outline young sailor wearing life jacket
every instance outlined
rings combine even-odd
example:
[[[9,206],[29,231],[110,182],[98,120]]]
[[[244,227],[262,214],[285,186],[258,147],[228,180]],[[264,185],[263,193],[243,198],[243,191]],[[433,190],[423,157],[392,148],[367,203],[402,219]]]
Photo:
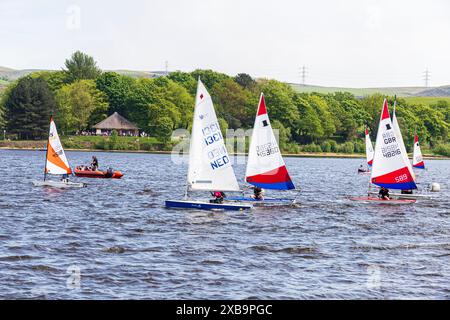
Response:
[[[263,189],[257,186],[253,187],[253,189],[254,193],[252,197],[256,200],[262,200],[264,199],[263,195],[264,193]]]
[[[220,191],[215,191],[210,193],[215,198],[211,200],[210,199],[210,203],[216,203],[221,204],[226,196],[224,192]]]
[[[379,192],[379,198],[380,198],[384,200],[390,200],[389,194],[389,190],[387,188],[383,187],[382,186]]]

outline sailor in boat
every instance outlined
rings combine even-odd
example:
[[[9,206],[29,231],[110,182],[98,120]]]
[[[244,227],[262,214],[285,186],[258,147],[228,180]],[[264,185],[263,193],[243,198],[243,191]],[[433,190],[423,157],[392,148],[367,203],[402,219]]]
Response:
[[[92,171],[96,171],[98,167],[98,158],[97,160],[96,156],[92,156],[92,160],[91,164],[92,168]]]
[[[224,192],[220,191],[213,191],[215,192],[211,192],[211,193],[214,198],[210,200],[210,203],[216,203],[221,204],[226,196]]]
[[[61,178],[61,182],[68,183],[69,181],[68,174],[63,174]]]
[[[379,198],[385,200],[390,200],[389,194],[389,190],[387,188],[383,187],[382,186],[379,192]]]
[[[358,172],[361,173],[367,172],[366,168],[365,170],[363,166],[364,165],[360,165],[359,169],[358,167]]]
[[[106,172],[105,177],[106,178],[110,178],[112,177],[114,173],[112,168],[110,167],[109,166]]]
[[[264,199],[263,195],[264,193],[263,189],[257,186],[256,185],[253,189],[254,194],[253,195],[252,197],[256,200],[262,200]]]

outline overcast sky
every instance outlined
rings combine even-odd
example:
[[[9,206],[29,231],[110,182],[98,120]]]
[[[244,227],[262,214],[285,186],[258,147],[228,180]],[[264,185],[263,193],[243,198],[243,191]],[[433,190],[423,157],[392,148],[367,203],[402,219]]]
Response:
[[[300,66],[307,66],[307,83],[319,85],[364,87],[375,86],[423,86],[422,74],[427,67],[431,72],[431,85],[450,85],[450,1],[442,0],[381,0],[313,0],[307,1],[271,0],[131,0],[125,1],[89,0],[0,0],[0,66],[22,69],[27,68],[39,68],[60,69],[68,56],[77,49],[93,55],[102,69],[164,70],[166,60],[170,70],[192,71],[197,68],[209,68],[232,75],[245,71],[255,77],[266,77],[291,82],[301,82]]]

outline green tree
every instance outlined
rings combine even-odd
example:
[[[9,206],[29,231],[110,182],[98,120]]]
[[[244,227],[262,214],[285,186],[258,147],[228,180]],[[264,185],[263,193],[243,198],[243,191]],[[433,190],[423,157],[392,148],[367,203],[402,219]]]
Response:
[[[196,81],[199,77],[200,78],[202,82],[206,87],[208,90],[212,88],[215,84],[223,81],[230,78],[228,75],[210,70],[204,70],[198,69],[192,72],[191,71],[191,75]]]
[[[67,80],[69,83],[73,82],[77,80],[90,79],[96,79],[101,73],[101,69],[97,67],[97,65],[94,58],[80,51],[75,51],[77,52],[73,53],[70,59],[66,59],[65,64],[66,69],[64,71],[66,74]]]
[[[56,93],[62,86],[66,84],[68,80],[67,78],[67,74],[63,71],[40,71],[36,72],[33,72],[30,76],[33,78],[41,78],[46,82],[53,93]]]
[[[191,95],[195,95],[197,86],[197,79],[194,78],[191,74],[186,72],[177,71],[175,72],[171,72],[168,76],[169,79],[179,84],[185,88]]]
[[[228,128],[228,124],[226,120],[223,118],[219,117],[218,120],[218,121],[223,137],[226,137],[226,132]]]
[[[309,143],[316,141],[324,135],[324,130],[322,126],[321,122],[317,114],[314,109],[304,95],[300,94],[295,94],[293,101],[297,108],[299,115],[299,117],[295,127],[296,128],[296,132],[295,136],[297,141],[304,144]]]
[[[157,119],[154,124],[156,129],[155,131],[156,133],[155,137],[156,136],[159,140],[165,144],[167,144],[171,141],[171,137],[173,129],[173,122],[171,118],[169,117],[164,116]]]
[[[264,92],[267,110],[271,119],[280,121],[285,127],[292,128],[299,120],[299,112],[294,103],[293,98],[295,93],[292,88],[288,85],[275,80],[270,80],[259,83],[259,88],[255,88],[255,90]]]
[[[194,105],[194,99],[189,93],[187,89],[183,86],[176,82],[164,77],[154,79],[154,83],[156,86],[156,92],[159,101],[161,100],[165,100],[169,102],[174,106],[176,110],[176,114],[177,118],[174,118],[174,126],[178,128],[187,128],[192,121]]]
[[[129,113],[133,106],[130,106],[130,100],[134,99],[133,95],[136,84],[136,79],[113,72],[104,72],[95,80],[97,89],[105,93],[110,106],[109,113],[117,112],[123,116],[129,119]]]
[[[369,115],[369,119],[367,122],[368,127],[371,129],[370,132],[371,139],[374,140],[376,139],[376,135],[378,128],[379,121],[384,99],[385,97],[380,94],[373,94],[362,99],[362,105],[364,109]]]
[[[47,136],[50,116],[56,109],[56,105],[54,97],[46,82],[40,78],[25,77],[19,80],[17,84],[10,92],[5,103],[8,125],[7,125],[9,133],[17,134],[20,139],[43,138]]]
[[[252,88],[256,83],[254,79],[249,75],[245,73],[238,73],[240,74],[236,75],[234,79],[236,83],[243,87],[243,88],[248,89]]]
[[[290,128],[285,128],[281,122],[277,120],[271,121],[271,125],[273,129],[278,131],[279,146],[281,150],[286,150],[286,148],[288,144],[291,140],[291,132]]]
[[[250,92],[247,91],[240,86],[232,79],[226,79],[223,81],[215,84],[211,91],[215,104],[215,106],[218,111],[219,115],[225,119],[230,127],[234,129],[241,128],[245,124],[249,124],[254,117],[256,108],[256,104],[252,106],[248,104]]]
[[[320,137],[321,140],[331,137],[335,133],[336,129],[334,122],[334,118],[332,114],[329,110],[328,106],[325,100],[321,97],[317,95],[313,94],[308,96],[309,103],[315,111],[317,115],[321,120],[321,124],[323,131]]]
[[[88,129],[89,124],[94,124],[89,122],[98,120],[101,116],[106,114],[106,109],[107,103],[105,94],[97,89],[93,80],[79,80],[71,84],[63,86],[58,92],[56,96],[56,100],[58,105],[58,109],[57,118],[63,128],[68,131]],[[91,118],[94,113],[97,117]]]

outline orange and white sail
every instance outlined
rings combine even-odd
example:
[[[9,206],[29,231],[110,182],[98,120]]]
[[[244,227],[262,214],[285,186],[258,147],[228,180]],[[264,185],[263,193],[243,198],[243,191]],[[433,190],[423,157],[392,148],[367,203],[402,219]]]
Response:
[[[59,175],[64,174],[71,174],[72,172],[65,154],[57,131],[55,123],[52,118],[50,122],[49,136],[47,146],[47,158],[45,171],[46,173]]]

